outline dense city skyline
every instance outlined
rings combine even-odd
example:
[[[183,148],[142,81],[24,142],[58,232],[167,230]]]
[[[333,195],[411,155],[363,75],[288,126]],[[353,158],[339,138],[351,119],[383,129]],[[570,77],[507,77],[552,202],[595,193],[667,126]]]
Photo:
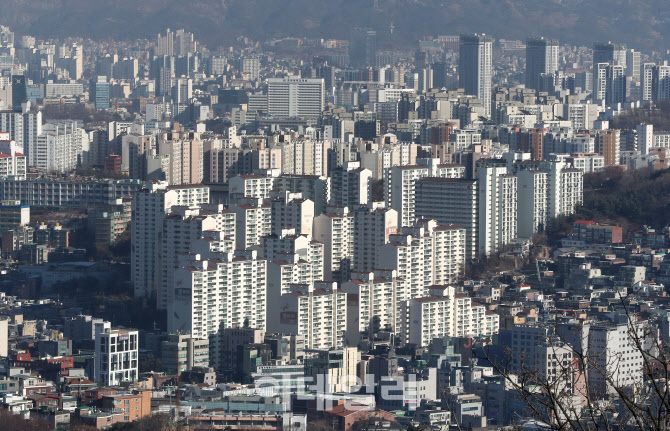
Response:
[[[46,430],[166,430],[365,431],[373,428],[391,431],[666,429],[670,419],[670,216],[670,53],[663,41],[667,11],[653,2],[597,8],[600,2],[563,1],[453,2],[392,0],[317,2],[123,2],[64,0],[60,3],[12,1],[0,26],[0,428]],[[586,20],[593,26],[575,35]]]

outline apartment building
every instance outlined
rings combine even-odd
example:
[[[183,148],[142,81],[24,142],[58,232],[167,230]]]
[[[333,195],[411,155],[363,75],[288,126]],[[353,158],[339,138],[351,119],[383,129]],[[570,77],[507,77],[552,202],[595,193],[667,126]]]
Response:
[[[314,285],[293,285],[290,293],[282,295],[279,302],[279,323],[276,327],[280,333],[295,334],[305,337],[305,349],[328,349],[342,346],[344,341],[344,334],[347,328],[347,294],[339,290],[336,283],[321,282]]]
[[[312,239],[311,235],[297,234],[295,229],[283,229],[280,233],[266,236],[261,239],[261,245],[260,249],[261,257],[271,262],[284,259],[287,254],[290,255],[297,254],[299,258],[305,260],[313,265],[313,274],[314,280],[323,280],[324,250],[324,244]]]
[[[389,208],[385,208],[383,204],[376,203],[371,206],[356,208],[353,212],[354,217],[353,248],[353,271],[371,272],[380,265],[377,264],[378,252],[381,246],[389,242],[389,236],[398,232],[398,223],[397,211]]]
[[[432,342],[433,338],[450,337],[469,337],[491,336],[498,333],[499,327],[499,316],[492,312],[487,311],[485,306],[472,301],[471,297],[456,292],[453,286],[436,285],[429,288],[430,297],[414,298],[404,304],[403,311],[403,321],[405,325],[400,332],[405,341],[422,347],[427,346]]]
[[[354,214],[350,212],[348,207],[328,207],[326,212],[314,218],[314,224],[313,229],[314,239],[324,244],[324,280],[344,281],[348,279],[352,264],[351,260],[353,252],[354,234]]]
[[[304,259],[297,253],[275,253],[276,260],[268,261],[267,268],[268,277],[267,284],[267,298],[269,303],[273,304],[277,304],[282,295],[290,293],[292,286],[299,286],[312,285],[324,277],[316,278],[320,275],[323,275],[323,266],[316,262],[312,263]],[[279,310],[275,307],[268,307],[267,322],[270,327],[274,327],[279,321]]]
[[[507,173],[507,168],[500,166],[487,166],[485,167],[478,167],[476,175],[477,179],[478,207],[478,253],[489,254],[493,253],[517,237],[517,177]]]
[[[163,218],[170,210],[172,206],[190,206],[209,202],[209,188],[202,185],[178,186],[168,186],[167,181],[158,182],[146,183],[144,188],[136,193],[132,202],[132,214],[133,226],[131,232],[131,278],[136,296],[157,298],[160,280],[156,270],[158,250],[162,248],[162,232]]]
[[[263,202],[271,207],[272,233],[280,233],[282,229],[289,228],[295,229],[297,233],[311,235],[315,213],[314,212],[314,203],[312,200],[303,198],[301,193],[295,193],[288,191],[272,192],[270,197]]]
[[[523,170],[517,173],[517,235],[522,238],[530,238],[539,231],[543,231],[548,221],[547,206],[548,202],[547,195],[547,172],[536,170]]]
[[[272,233],[272,218],[270,205],[261,198],[255,198],[249,197],[240,199],[238,204],[232,206],[231,209],[236,215],[236,248],[245,250],[261,243],[262,238]]]
[[[359,161],[352,161],[348,162],[344,162],[343,166],[335,169],[331,173],[331,192],[330,205],[346,206],[353,208],[359,205],[367,205],[371,200],[371,188],[372,174],[370,170],[361,167]]]
[[[190,333],[195,339],[210,339],[210,363],[215,367],[223,366],[220,355],[222,328],[241,327],[266,328],[266,296],[267,264],[265,260],[259,259],[256,251],[220,252],[211,251],[186,257],[174,275],[174,303],[172,309],[168,314],[168,331]]]
[[[439,224],[444,225],[454,224],[465,229],[466,255],[467,259],[475,258],[479,248],[479,237],[478,232],[479,228],[477,184],[476,180],[447,178],[427,177],[416,182],[416,194],[415,198],[416,216],[419,218],[436,220]]]
[[[379,271],[375,272],[353,272],[350,280],[341,284],[341,290],[348,294],[347,303],[347,340],[349,345],[356,346],[372,332],[387,329],[395,333],[400,319],[401,299],[397,293],[404,291],[403,280],[397,277],[396,271]]]
[[[169,213],[162,219],[162,230],[159,241],[159,247],[156,251],[155,269],[158,279],[158,288],[156,304],[158,309],[168,309],[169,304],[173,302],[172,278],[175,270],[179,268],[179,255],[191,251],[191,245],[193,241],[201,239],[205,231],[214,231],[221,232],[224,237],[234,244],[236,227],[235,213],[219,205],[201,204],[201,206],[172,206]]]
[[[399,296],[409,299],[426,296],[428,286],[439,283],[444,284],[455,282],[462,272],[465,262],[465,229],[454,226],[438,226],[434,220],[422,220],[412,228],[407,227],[403,228],[401,233],[391,235],[389,243],[381,247],[379,253],[379,265],[387,269],[397,270],[398,277],[405,279],[405,292]]]
[[[416,197],[416,182],[421,179],[427,177],[450,178],[461,178],[464,173],[464,167],[459,165],[445,164],[438,164],[438,159],[420,159],[421,164],[404,166],[395,166],[389,169],[388,174],[388,179],[385,185],[385,194],[387,207],[394,209],[398,212],[398,227],[412,226],[416,219],[415,209]]]

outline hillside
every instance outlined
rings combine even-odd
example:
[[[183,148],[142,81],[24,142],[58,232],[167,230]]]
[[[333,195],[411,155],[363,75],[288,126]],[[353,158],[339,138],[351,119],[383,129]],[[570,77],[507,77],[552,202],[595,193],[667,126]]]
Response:
[[[597,173],[584,175],[584,203],[579,209],[576,218],[580,218],[618,223],[625,227],[636,227],[647,225],[657,228],[661,228],[670,224],[670,170],[654,171],[647,169],[632,171],[623,171],[613,167]]]
[[[132,39],[140,37],[149,38],[165,28],[185,28],[195,33],[210,48],[244,35],[257,40],[286,36],[309,36],[347,38],[352,25],[366,25],[379,30],[380,48],[394,44],[414,45],[416,40],[425,35],[450,34],[472,31],[485,32],[504,38],[524,38],[530,35],[541,35],[558,38],[562,41],[590,45],[596,40],[626,41],[632,47],[642,48],[652,46],[665,49],[665,43],[670,37],[670,11],[665,0],[636,1],[632,0],[503,0],[459,0],[145,0],[141,2],[128,0],[3,0],[0,24],[9,25],[14,31],[44,37],[80,36],[94,38]],[[387,32],[392,21],[396,30],[392,36]]]

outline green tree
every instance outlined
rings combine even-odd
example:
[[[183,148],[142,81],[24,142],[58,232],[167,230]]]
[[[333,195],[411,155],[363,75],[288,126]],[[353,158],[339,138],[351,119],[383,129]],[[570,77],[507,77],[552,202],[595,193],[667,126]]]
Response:
[[[157,371],[161,371],[163,368],[162,360],[159,358],[151,354],[143,356],[139,359],[138,367],[140,373],[146,372]]]

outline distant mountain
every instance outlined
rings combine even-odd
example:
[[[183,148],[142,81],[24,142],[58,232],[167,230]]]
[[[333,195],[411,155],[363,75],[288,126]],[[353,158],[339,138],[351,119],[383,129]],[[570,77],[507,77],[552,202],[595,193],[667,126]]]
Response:
[[[348,38],[350,26],[364,25],[377,29],[381,46],[400,43],[412,45],[424,35],[457,34],[464,32],[485,32],[501,38],[522,38],[539,35],[557,38],[561,41],[589,45],[594,41],[618,41],[639,49],[670,49],[670,10],[666,0],[338,0],[4,0],[0,10],[0,24],[8,25],[15,31],[40,37],[82,36],[97,39],[115,39],[150,38],[167,27],[184,28],[195,33],[198,39],[211,47],[232,41],[242,35],[258,40],[287,36]],[[392,22],[395,29],[393,35],[388,33]]]

